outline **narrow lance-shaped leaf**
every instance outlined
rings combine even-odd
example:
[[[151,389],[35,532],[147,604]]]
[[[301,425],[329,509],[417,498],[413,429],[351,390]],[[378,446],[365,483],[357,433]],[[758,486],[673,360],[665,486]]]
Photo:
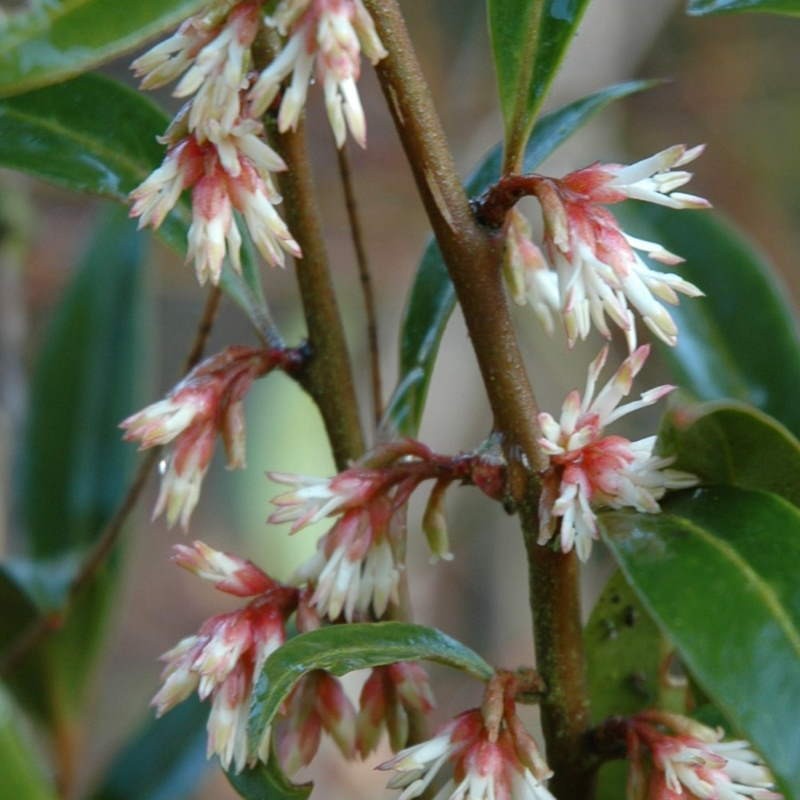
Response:
[[[672,467],[698,475],[703,483],[733,485],[748,489],[758,489],[775,493],[800,507],[800,442],[782,425],[765,414],[742,403],[724,402],[693,404],[678,401],[670,407],[664,418],[659,435],[659,451],[676,459]]]
[[[0,166],[22,171],[73,190],[94,193],[126,204],[129,192],[158,167],[164,156],[164,148],[155,140],[169,125],[169,118],[147,98],[119,83],[99,75],[87,74],[66,83],[37,90],[0,101]],[[221,280],[222,289],[239,304],[258,328],[266,313],[258,264],[249,248],[242,250],[243,277],[236,274],[226,261]],[[159,235],[181,254],[185,253],[187,234],[191,213],[188,203],[180,201],[158,230]]]
[[[675,269],[703,291],[707,296],[682,303],[671,311],[680,332],[677,347],[660,349],[676,373],[677,381],[701,400],[736,399],[754,405],[783,423],[796,435],[800,435],[800,404],[796,400],[796,391],[800,383],[800,341],[792,313],[785,300],[785,294],[767,261],[728,224],[711,212],[687,214],[652,205],[628,203],[618,209],[625,229],[635,235],[654,240],[687,260]]]
[[[271,722],[294,685],[307,672],[318,669],[340,676],[352,671],[404,661],[421,660],[435,661],[468,673],[479,679],[488,680],[493,674],[493,669],[475,652],[448,636],[435,629],[410,623],[382,622],[378,623],[357,623],[326,628],[299,635],[286,643],[267,659],[257,684],[249,721],[251,741],[259,741],[261,733]]]
[[[748,738],[771,766],[781,791],[789,798],[800,798],[800,728],[797,724],[797,710],[800,706],[800,589],[795,572],[800,559],[800,510],[776,495],[730,487],[718,487],[681,493],[663,503],[662,514],[608,513],[602,516],[604,536],[628,580],[660,628],[676,646],[686,667],[731,725],[735,734]]]
[[[588,4],[588,0],[488,0],[487,9],[501,108],[505,122],[507,154],[506,163],[519,166],[538,110],[555,75],[573,35]]]
[[[32,381],[31,406],[21,452],[20,504],[30,561],[24,571],[12,563],[8,568],[30,588],[39,586],[40,604],[59,606],[68,583],[87,549],[95,542],[125,493],[136,455],[120,440],[117,424],[140,400],[145,315],[141,237],[122,212],[116,211],[104,220],[80,269],[66,292],[48,332]],[[101,632],[107,606],[108,592],[115,580],[114,560],[101,569],[73,602],[65,624],[30,653],[9,680],[23,702],[47,720],[74,713],[79,707]]]
[[[61,81],[133,49],[151,37],[177,24],[196,11],[208,4],[208,0],[137,0],[122,7],[118,0],[42,0],[29,9],[11,13],[4,23],[0,23],[0,96],[16,94],[41,86]]]
[[[418,430],[440,341],[456,303],[455,291],[436,242],[432,240],[427,245],[408,298],[401,327],[399,380],[386,413],[387,424],[404,435],[413,436]],[[576,101],[542,118],[537,124],[526,149],[523,170],[531,172],[573,133],[612,101],[654,86],[655,81],[635,81],[615,85]],[[467,189],[471,196],[479,195],[501,176],[502,146],[497,144],[484,158],[467,180]]]
[[[117,753],[98,786],[90,795],[90,800],[184,800],[191,797],[210,764],[206,759],[206,723],[208,716],[208,706],[203,704],[195,697],[190,697],[163,717],[149,720]]]
[[[742,12],[761,12],[774,13],[800,17],[800,0],[689,0],[687,10],[690,15],[703,15]]]

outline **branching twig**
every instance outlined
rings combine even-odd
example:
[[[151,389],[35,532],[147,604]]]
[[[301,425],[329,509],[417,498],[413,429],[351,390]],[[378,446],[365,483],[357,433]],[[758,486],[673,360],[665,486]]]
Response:
[[[552,792],[562,800],[581,800],[591,794],[591,775],[584,769],[583,746],[589,719],[575,554],[559,554],[537,544],[539,474],[548,464],[538,445],[537,407],[515,336],[500,275],[502,241],[495,233],[477,223],[457,173],[437,115],[396,0],[364,0],[389,55],[376,68],[397,129],[464,314],[498,430],[502,434],[509,464],[512,497],[519,512],[528,555],[537,665],[549,689],[542,699],[542,714],[549,761],[556,774]]]
[[[371,384],[375,426],[379,426],[382,418],[383,406],[377,316],[377,311],[369,266],[364,245],[364,240],[351,178],[350,164],[345,147],[337,149],[339,171],[344,193],[348,218],[364,301],[367,320],[367,340],[370,356]]]
[[[124,497],[92,548],[88,552],[77,572],[70,583],[63,606],[59,611],[37,617],[30,624],[11,644],[0,661],[0,676],[4,676],[11,672],[31,650],[50,633],[59,629],[67,616],[75,599],[103,565],[119,539],[124,525],[139,499],[152,469],[158,460],[161,448],[154,448],[144,456]],[[190,371],[201,359],[207,343],[220,302],[221,292],[217,286],[211,288],[183,369],[184,374]]]

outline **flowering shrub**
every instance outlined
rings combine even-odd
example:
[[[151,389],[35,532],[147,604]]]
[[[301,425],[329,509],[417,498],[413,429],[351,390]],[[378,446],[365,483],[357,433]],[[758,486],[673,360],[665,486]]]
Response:
[[[161,656],[165,666],[152,702],[158,718],[118,760],[95,797],[187,797],[195,782],[176,751],[205,725],[204,746],[246,800],[307,798],[312,787],[291,780],[314,761],[325,734],[344,760],[364,760],[389,774],[387,789],[400,800],[589,800],[595,793],[638,800],[800,800],[800,595],[793,571],[800,567],[800,414],[792,401],[800,375],[800,345],[778,293],[757,258],[714,218],[709,201],[683,191],[705,146],[674,145],[628,165],[599,161],[558,178],[537,172],[540,162],[602,106],[652,85],[642,82],[611,86],[542,117],[540,107],[589,0],[488,0],[486,7],[505,135],[464,185],[458,175],[397,0],[145,0],[127,13],[110,0],[39,3],[0,18],[0,164],[123,201],[139,228],[151,227],[190,262],[208,297],[182,378],[163,398],[138,407],[129,383],[140,265],[121,256],[138,248],[141,235],[117,217],[69,294],[35,388],[21,502],[30,558],[9,558],[0,577],[8,611],[0,639],[7,690],[54,742],[54,785],[35,768],[10,714],[0,721],[0,765],[14,797],[76,797],[77,726],[91,663],[120,562],[116,544],[154,464],[162,472],[154,513],[188,532],[220,437],[230,470],[246,469],[246,401],[254,384],[278,371],[304,388],[320,411],[337,470],[328,478],[283,473],[279,450],[269,477],[283,487],[266,522],[291,525],[291,534],[323,522],[314,554],[282,583],[263,566],[200,541],[174,545],[173,561],[220,591],[220,609]],[[456,486],[470,486],[519,520],[530,575],[533,645],[529,664],[490,664],[469,646],[411,618],[408,544],[424,536],[433,564],[458,558],[461,541],[450,533],[445,504]],[[368,117],[358,85],[363,68],[372,66],[381,85],[434,235],[417,272],[400,332],[400,376],[384,404],[374,299],[347,154],[349,139],[366,149]],[[315,202],[305,135],[306,109],[319,101],[318,83],[337,154],[367,307],[374,420],[365,430]],[[492,415],[488,437],[455,454],[438,453],[420,439],[420,421],[440,339],[456,302],[463,313]],[[567,393],[558,418],[540,408],[534,391],[552,377],[523,363],[508,300],[533,309],[551,342],[581,368],[578,341],[606,339],[588,368],[585,388]],[[296,271],[308,337],[288,344],[260,283],[260,262]],[[437,706],[426,660],[460,671],[480,682],[472,706],[426,733]],[[170,121],[141,94],[85,70],[147,43],[130,65],[142,91],[169,88],[184,104]],[[253,340],[203,357],[221,296],[231,297],[251,324]],[[618,567],[585,624],[582,620],[581,572],[602,547]],[[609,430],[619,419],[664,399],[679,385],[695,396],[671,397],[660,427],[635,440]],[[797,0],[689,0],[692,14],[754,10],[800,14]],[[651,347],[640,339],[655,339],[677,382],[638,392]],[[135,476],[126,468],[133,448],[113,440],[109,420],[145,453]],[[525,704],[540,705],[541,732],[522,723]],[[535,200],[541,233],[518,202]],[[425,506],[419,523],[408,504],[425,491]],[[359,692],[342,676],[363,669]],[[385,737],[392,757],[376,755]],[[601,382],[608,359],[619,366]]]

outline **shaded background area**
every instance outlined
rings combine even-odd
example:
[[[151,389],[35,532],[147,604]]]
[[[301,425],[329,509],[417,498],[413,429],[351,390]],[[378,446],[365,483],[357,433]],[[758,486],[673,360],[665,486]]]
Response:
[[[716,207],[740,224],[772,259],[795,300],[800,288],[795,262],[800,235],[794,221],[800,211],[800,159],[796,140],[800,121],[798,24],[768,15],[688,19],[674,0],[593,0],[547,104],[551,109],[614,82],[636,77],[665,77],[672,82],[612,107],[575,136],[541,169],[557,175],[595,160],[635,160],[676,142],[707,142],[708,151],[696,165],[692,191],[712,199]],[[86,724],[84,775],[94,774],[147,713],[146,706],[158,684],[157,656],[211,615],[229,607],[224,596],[168,563],[169,547],[183,535],[147,521],[156,493],[153,485],[126,536],[130,559]],[[412,504],[410,571],[413,603],[419,621],[443,628],[499,665],[514,666],[532,660],[523,549],[514,522],[470,488],[452,491],[448,508],[456,561],[431,567],[418,531],[421,508]],[[248,470],[227,474],[220,458],[212,466],[189,535],[250,557],[282,579],[311,552],[320,529],[289,538],[284,530],[264,525],[273,491],[263,474],[268,469],[328,475],[332,469],[321,423],[309,400],[282,375],[258,383],[248,400]],[[25,376],[45,324],[86,242],[101,204],[14,175],[3,174],[4,199],[27,219],[28,238],[23,275],[1,272],[3,447],[10,454],[24,403]],[[384,384],[390,390],[396,371],[396,334],[406,294],[428,233],[425,217],[373,75],[366,68],[360,85],[369,123],[369,150],[350,153],[378,296]],[[407,0],[403,5],[459,165],[464,174],[502,134],[481,0]],[[450,452],[473,447],[487,434],[491,420],[462,320],[457,312],[446,333],[420,437],[435,449]],[[365,422],[369,405],[363,311],[332,143],[318,91],[311,91],[310,134],[331,260],[358,376]],[[150,270],[154,312],[151,398],[160,397],[173,383],[204,300],[191,271],[159,244],[154,242]],[[570,358],[560,334],[549,340],[525,308],[517,314],[520,334],[542,407],[556,411],[566,390],[582,383],[585,366],[599,344],[595,338]],[[381,751],[364,767],[342,764],[327,746],[310,774],[326,778],[325,798],[380,797],[385,776],[371,771],[387,751]],[[288,341],[296,341],[304,331],[291,269],[265,271],[266,292]],[[434,669],[442,719],[478,701],[478,686]],[[245,319],[226,301],[209,349],[254,341]],[[196,798],[234,797],[221,775],[212,771]],[[605,565],[601,554],[587,583],[587,603],[597,590]],[[651,385],[663,380],[663,368],[651,364],[643,377]],[[630,435],[646,433],[656,417],[641,415]],[[126,63],[109,70],[127,81]],[[3,532],[13,550],[13,526]]]

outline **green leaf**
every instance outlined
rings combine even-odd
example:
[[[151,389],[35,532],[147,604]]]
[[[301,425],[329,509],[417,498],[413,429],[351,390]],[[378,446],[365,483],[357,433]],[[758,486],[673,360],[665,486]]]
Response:
[[[245,770],[238,774],[227,772],[226,777],[238,794],[246,800],[306,800],[311,794],[313,787],[310,783],[297,785],[290,782],[282,772],[273,753],[267,765],[260,763],[256,766]]]
[[[121,440],[117,424],[139,404],[146,318],[142,263],[142,238],[119,210],[104,219],[81,267],[65,293],[50,326],[34,371],[29,415],[21,452],[20,503],[26,540],[31,560],[23,571],[14,563],[8,567],[35,597],[37,585],[40,605],[59,606],[71,575],[118,506],[128,486],[136,453]],[[108,591],[115,581],[114,561],[105,565],[75,600],[64,625],[30,654],[17,673],[33,672],[41,677],[28,686],[22,676],[20,699],[46,719],[73,714],[79,706],[105,619]]]
[[[692,15],[702,16],[703,15],[749,11],[756,12],[776,13],[794,16],[800,15],[800,0],[689,0],[687,11]]]
[[[0,797],[11,799],[16,797],[20,800],[55,800],[56,794],[45,778],[37,757],[32,750],[31,744],[19,732],[17,722],[20,716],[15,713],[10,700],[5,692],[0,692]]]
[[[785,300],[786,293],[776,279],[768,262],[728,224],[713,213],[677,211],[651,205],[631,203],[619,208],[619,216],[628,232],[656,241],[687,260],[675,270],[707,294],[703,298],[685,299],[671,312],[680,331],[677,347],[660,349],[675,371],[678,382],[701,400],[736,399],[758,407],[800,435],[800,404],[796,400],[796,391],[800,383],[800,343],[792,314]]]
[[[488,0],[487,11],[501,107],[505,123],[507,148],[511,149],[507,163],[515,163],[521,159],[536,115],[588,4],[588,0]]]
[[[627,578],[654,620],[677,648],[688,670],[736,731],[750,740],[771,766],[782,792],[788,797],[800,798],[800,728],[797,724],[797,710],[800,706],[800,585],[796,578],[796,567],[800,560],[800,510],[775,495],[728,486],[679,493],[663,504],[663,513],[651,515],[625,512],[604,513],[601,520],[605,538]]]
[[[772,418],[744,404],[729,402],[699,404],[676,404],[671,406],[664,418],[659,436],[659,453],[677,457],[673,467],[698,475],[704,484],[723,484],[767,491],[780,495],[800,507],[800,442],[786,429]]]
[[[22,171],[73,190],[90,192],[127,204],[127,195],[161,164],[165,150],[156,140],[170,122],[163,111],[142,95],[112,80],[96,74],[87,74],[61,85],[44,88],[0,101],[0,166]],[[242,249],[243,276],[238,276],[226,262],[221,279],[221,288],[244,309],[256,326],[265,318],[266,308],[261,287],[258,262],[249,246]],[[188,202],[179,202],[160,227],[157,234],[181,254],[185,253],[191,211]]]
[[[184,800],[192,796],[209,763],[206,759],[206,724],[209,708],[192,695],[162,718],[149,720],[142,728],[116,755],[98,787],[90,795],[90,800]]]
[[[296,682],[305,674],[314,670],[321,669],[338,676],[356,670],[404,661],[431,660],[465,672],[481,680],[488,680],[495,672],[478,654],[436,629],[414,624],[397,622],[357,623],[325,628],[296,636],[272,654],[267,660],[257,683],[249,721],[249,728],[252,741],[259,741],[261,733],[271,722]]]
[[[0,27],[0,96],[20,93],[36,87],[61,81],[135,48],[151,37],[176,25],[199,9],[207,5],[207,0],[137,0],[121,9],[119,0],[42,0],[29,10],[12,13]]]
[[[455,292],[436,241],[431,239],[425,250],[407,301],[400,336],[400,362],[398,383],[389,404],[386,416],[388,423],[403,435],[414,436],[418,430],[440,341],[456,303]],[[655,81],[633,81],[612,86],[574,102],[540,119],[526,148],[523,171],[532,171],[576,130],[612,101],[654,86]],[[478,196],[501,176],[502,147],[498,144],[486,155],[467,180],[467,190],[471,196]]]
[[[667,684],[664,671],[673,650],[621,572],[617,570],[609,579],[594,608],[584,631],[587,660],[587,674],[592,719],[595,724],[615,715],[630,715],[645,708],[655,706],[685,714],[688,707],[687,687]],[[627,777],[627,762],[614,761],[604,765],[598,773],[596,796],[600,800],[617,800],[624,796]]]

